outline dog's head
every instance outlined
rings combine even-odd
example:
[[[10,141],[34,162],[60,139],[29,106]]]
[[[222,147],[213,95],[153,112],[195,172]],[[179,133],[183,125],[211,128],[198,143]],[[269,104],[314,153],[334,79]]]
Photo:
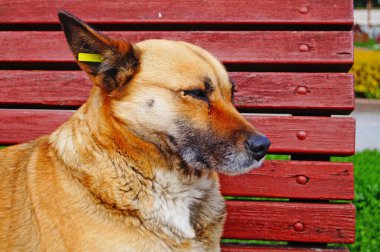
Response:
[[[102,95],[101,103],[107,104],[109,116],[117,119],[116,121],[139,137],[181,158],[186,166],[196,170],[213,169],[223,173],[232,174],[239,174],[260,166],[270,145],[270,141],[241,116],[233,104],[233,96],[234,86],[222,64],[209,53],[203,49],[185,42],[162,40],[147,40],[133,45],[127,42],[113,40],[104,35],[99,33],[81,21],[66,12],[60,12],[59,16],[68,42],[77,60],[80,53],[98,54],[101,60],[92,60],[78,61],[81,68],[88,73],[100,91],[91,95]]]

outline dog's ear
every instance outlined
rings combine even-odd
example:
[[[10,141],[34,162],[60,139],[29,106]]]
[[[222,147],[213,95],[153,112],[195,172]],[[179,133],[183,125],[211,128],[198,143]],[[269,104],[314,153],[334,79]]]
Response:
[[[58,15],[68,43],[81,68],[93,77],[95,84],[101,87],[107,92],[111,92],[126,84],[133,76],[136,72],[139,65],[138,56],[138,51],[130,43],[121,41],[115,41],[96,31],[88,25],[66,11],[59,11]]]

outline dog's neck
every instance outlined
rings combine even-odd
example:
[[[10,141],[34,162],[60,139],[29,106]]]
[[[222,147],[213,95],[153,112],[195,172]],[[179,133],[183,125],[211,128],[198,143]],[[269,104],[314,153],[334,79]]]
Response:
[[[215,202],[206,202],[211,195],[220,198],[218,181],[215,172],[205,172],[197,174],[190,174],[184,171],[176,157],[165,157],[162,153],[154,144],[148,143],[124,128],[120,128],[107,117],[106,111],[99,110],[94,112],[93,102],[84,105],[63,125],[51,135],[50,140],[56,151],[57,156],[65,168],[94,195],[94,199],[101,203],[115,214],[138,217],[145,227],[158,235],[178,238],[176,242],[195,238],[196,234],[199,230],[197,218],[214,218],[206,216],[193,216],[191,208],[195,208],[208,204],[215,204],[215,214],[223,217],[224,207],[222,200]]]

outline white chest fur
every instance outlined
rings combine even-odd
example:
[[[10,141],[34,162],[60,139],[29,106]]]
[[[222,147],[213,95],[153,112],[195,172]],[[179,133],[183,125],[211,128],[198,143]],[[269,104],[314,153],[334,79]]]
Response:
[[[159,221],[162,226],[162,231],[171,236],[174,234],[176,236],[183,239],[190,239],[195,238],[195,232],[191,224],[190,219],[191,205],[196,203],[203,198],[206,191],[212,189],[213,183],[206,175],[201,177],[185,178],[180,177],[176,172],[158,170],[156,173],[156,178],[154,186],[154,205],[151,213],[155,219]]]

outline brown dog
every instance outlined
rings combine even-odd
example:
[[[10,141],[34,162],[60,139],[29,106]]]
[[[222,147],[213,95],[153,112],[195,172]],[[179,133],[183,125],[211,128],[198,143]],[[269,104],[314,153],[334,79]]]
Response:
[[[218,251],[225,214],[225,205],[220,193],[217,173],[238,174],[260,166],[270,143],[268,139],[259,133],[236,111],[232,103],[233,87],[223,66],[205,50],[184,42],[161,40],[148,40],[132,45],[128,42],[112,40],[96,31],[66,12],[60,12],[59,16],[68,42],[76,58],[79,53],[100,54],[101,62],[78,61],[81,68],[88,73],[94,84],[88,101],[65,123],[49,136],[45,136],[31,142],[6,148],[0,152],[0,250],[29,251]]]

